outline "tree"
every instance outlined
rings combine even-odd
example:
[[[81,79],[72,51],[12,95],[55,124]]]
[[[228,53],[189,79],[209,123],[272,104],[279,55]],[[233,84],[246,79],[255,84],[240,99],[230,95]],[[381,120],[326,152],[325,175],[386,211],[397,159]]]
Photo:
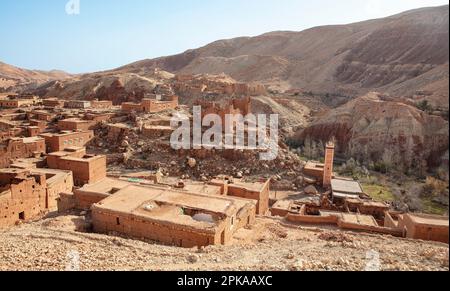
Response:
[[[429,103],[428,100],[423,100],[417,104],[417,108],[425,112],[429,112],[432,111],[432,107]]]

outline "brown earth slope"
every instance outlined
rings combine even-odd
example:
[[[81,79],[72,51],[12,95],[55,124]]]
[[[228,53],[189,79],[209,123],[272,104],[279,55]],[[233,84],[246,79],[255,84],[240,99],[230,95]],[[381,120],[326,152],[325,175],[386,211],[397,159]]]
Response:
[[[371,235],[356,233],[345,233],[335,230],[324,230],[288,225],[277,219],[259,218],[251,229],[239,230],[231,246],[211,246],[200,250],[194,249],[186,249],[149,243],[128,239],[97,234],[76,232],[77,225],[83,224],[83,217],[67,215],[48,219],[43,221],[24,225],[8,230],[0,231],[0,271],[19,270],[138,270],[193,271],[198,270],[223,271],[273,271],[334,270],[361,271],[369,267],[374,270],[409,270],[448,271],[448,245],[437,243],[394,238],[389,236]]]
[[[49,81],[56,80],[61,80],[66,79],[71,77],[71,75],[62,71],[55,70],[51,71],[28,70],[19,68],[0,62],[0,90],[4,91],[17,89],[21,87],[25,87],[36,86]]]
[[[158,67],[173,73],[205,73],[216,74],[225,73],[239,81],[260,81],[278,88],[298,87],[321,93],[340,93],[353,97],[372,91],[385,92],[400,96],[416,94],[421,91],[428,91],[431,100],[439,100],[441,106],[448,107],[449,9],[448,5],[439,7],[418,9],[385,18],[346,25],[341,25],[317,27],[300,32],[274,32],[254,37],[244,37],[214,42],[201,48],[187,51],[182,54],[150,60],[144,60],[119,68],[115,72],[144,72]]]
[[[322,26],[299,32],[273,32],[254,37],[244,37],[218,41],[197,49],[189,50],[181,54],[133,63],[110,71],[82,75],[66,82],[50,82],[36,91],[41,95],[77,98],[108,98],[118,101],[124,101],[114,95],[130,95],[131,99],[140,97],[144,93],[153,90],[158,80],[154,75],[156,68],[175,74],[226,74],[239,82],[261,82],[279,91],[294,88],[300,88],[315,95],[329,95],[337,100],[328,102],[335,106],[372,91],[388,93],[395,97],[411,97],[417,103],[426,98],[434,107],[448,110],[449,74],[449,5],[438,7],[418,9],[381,19],[367,21],[346,25]],[[334,96],[339,96],[339,101]]]

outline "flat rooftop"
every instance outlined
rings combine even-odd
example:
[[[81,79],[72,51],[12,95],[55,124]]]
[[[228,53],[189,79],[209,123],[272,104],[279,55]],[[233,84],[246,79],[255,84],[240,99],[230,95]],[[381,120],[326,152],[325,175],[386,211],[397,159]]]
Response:
[[[160,202],[166,204],[174,205],[196,209],[200,209],[216,213],[227,214],[233,203],[232,199],[203,195],[172,191],[174,190],[153,187],[149,187],[133,185],[129,185],[108,198],[103,202],[101,204],[112,210],[123,212],[130,212],[143,203],[147,201],[151,201]]]
[[[230,216],[237,212],[240,208],[237,204],[245,203],[242,201],[238,202],[232,199],[197,194],[177,192],[172,190],[131,185],[124,188],[113,195],[94,205],[94,209],[127,215],[133,215],[138,216],[144,219],[179,225],[190,227],[197,229],[214,231],[224,216]],[[195,215],[191,216],[185,213],[186,209],[198,211],[200,213],[211,214],[215,214],[215,218],[210,221],[196,219]]]
[[[246,182],[242,180],[240,180],[234,179],[233,183],[229,184],[229,187],[236,187],[246,189],[250,191],[259,192],[263,191],[265,186],[267,185],[268,180],[264,182],[257,181],[255,182]]]
[[[126,187],[130,185],[129,181],[124,181],[119,179],[109,178],[105,178],[93,184],[88,184],[81,188],[80,190],[82,191],[98,193],[110,194],[111,190],[116,189],[121,189]]]
[[[221,195],[221,187],[219,186],[210,185],[198,183],[193,183],[189,184],[186,184],[183,190],[190,192],[196,193],[200,193],[210,195]]]
[[[351,180],[343,179],[332,179],[331,183],[333,194],[357,195],[363,194],[363,190],[359,182]]]
[[[61,120],[58,122],[64,122],[79,123],[87,123],[91,121],[81,119],[79,118],[68,118],[66,119]]]
[[[449,227],[449,218],[447,217],[423,214],[414,214],[408,213],[410,214],[406,214],[411,218],[414,223],[419,224],[425,225],[444,226]]]

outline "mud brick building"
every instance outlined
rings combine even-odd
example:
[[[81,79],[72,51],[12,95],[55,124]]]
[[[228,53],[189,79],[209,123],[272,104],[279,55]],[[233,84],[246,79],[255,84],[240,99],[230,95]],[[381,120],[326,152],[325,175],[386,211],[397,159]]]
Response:
[[[45,131],[47,128],[49,124],[49,122],[48,121],[36,120],[34,119],[29,121],[30,126],[35,126],[39,128],[41,132]]]
[[[87,184],[80,188],[77,188],[72,191],[62,194],[58,202],[58,211],[63,212],[73,209],[84,210],[89,210],[92,206],[94,204],[99,202],[122,189],[130,185],[129,182],[118,179],[111,178],[107,177],[97,182]]]
[[[153,138],[164,137],[170,137],[170,135],[174,132],[174,128],[170,126],[156,125],[144,125],[142,129],[142,135],[145,137]]]
[[[17,123],[13,121],[2,119],[0,119],[0,131],[6,131],[16,127],[17,125]]]
[[[11,128],[13,129],[5,130],[0,131],[0,143],[4,143],[6,141],[10,139],[21,135],[22,131],[22,129],[18,128]],[[1,157],[1,153],[0,155]]]
[[[48,99],[44,99],[43,102],[44,107],[53,108],[60,108],[64,107],[64,101],[57,98],[46,98]]]
[[[40,127],[36,126],[29,126],[26,128],[27,136],[30,137],[37,137],[41,132],[42,134],[42,131]]]
[[[132,103],[128,102],[122,103],[122,111],[127,112],[133,112],[156,113],[161,112],[167,110],[176,109],[179,104],[179,100],[178,96],[166,96],[162,98],[158,95],[154,95],[153,98],[146,98],[142,99],[141,103]]]
[[[100,100],[102,101],[97,100],[93,100],[92,102],[91,100],[91,107],[94,109],[109,109],[113,107],[113,102],[108,100]]]
[[[129,135],[132,131],[133,133],[134,128],[126,124],[118,123],[116,124],[109,124],[107,125],[108,133],[108,140],[113,141],[115,141],[119,140],[125,136]]]
[[[49,122],[53,120],[55,116],[55,114],[48,111],[40,110],[36,110],[28,113],[27,114],[27,118],[30,120],[36,120]]]
[[[5,98],[0,99],[0,108],[15,108],[30,107],[37,104],[38,103],[40,99],[38,97],[31,95],[10,95]]]
[[[113,195],[92,206],[92,216],[94,231],[101,233],[115,232],[141,239],[153,240],[166,244],[184,247],[205,246],[210,245],[229,244],[234,232],[243,226],[254,223],[255,215],[255,207],[252,201],[216,196],[217,197],[190,193],[182,193],[171,190],[143,187],[131,185],[119,191]]]
[[[69,192],[73,190],[74,185],[73,176],[71,171],[53,169],[38,168],[32,169],[29,171],[33,174],[44,174],[46,177],[46,183],[45,210],[49,212],[54,212],[58,210],[57,200],[59,199],[60,193]]]
[[[10,138],[4,141],[0,145],[0,168],[4,168],[9,166],[13,160],[21,158],[33,157],[37,155],[44,154],[46,153],[45,140],[36,136],[31,138]]]
[[[252,113],[251,104],[251,97],[245,97],[241,98],[234,98],[230,100],[225,102],[221,102],[207,101],[200,99],[195,102],[195,106],[201,106],[201,119],[210,114],[214,114],[220,116],[222,121],[223,127],[223,131],[225,132],[227,131],[226,124],[226,115],[239,115],[245,116]],[[228,128],[229,131],[235,127],[232,124],[233,128]]]
[[[403,231],[404,235],[408,238],[449,243],[449,218],[440,216],[423,214],[413,214],[411,213],[395,215],[390,213],[386,213],[386,220],[385,225]]]
[[[175,77],[174,90],[182,96],[199,97],[212,94],[219,96],[223,95],[230,96],[255,96],[268,94],[264,85],[257,83],[238,83],[234,80],[227,79],[223,76],[201,75],[188,75],[178,75]]]
[[[97,122],[89,120],[84,120],[77,118],[68,118],[70,119],[66,119],[58,121],[58,129],[61,131],[87,131],[93,129]]]
[[[73,187],[72,173],[67,171],[44,169],[24,169],[10,168],[8,169],[0,169],[0,228],[3,228],[15,225],[19,221],[26,221],[41,217],[44,213],[52,212],[57,210],[57,199],[59,199],[59,193],[66,191],[71,191]]]
[[[64,106],[65,108],[74,109],[86,109],[91,107],[91,103],[90,101],[76,100],[72,100],[68,101],[65,101]]]
[[[94,132],[90,130],[85,131],[64,131],[60,133],[47,133],[39,135],[44,138],[49,153],[62,151],[66,148],[71,147],[83,147],[87,145],[94,137]]]
[[[31,174],[29,170],[15,169],[2,169],[0,172],[0,228],[10,227],[14,225],[19,221],[24,221],[38,217],[45,208],[46,204],[46,176],[43,174]]]
[[[75,186],[82,186],[86,184],[94,183],[103,179],[106,177],[106,156],[101,156],[87,155],[85,148],[70,147],[72,148],[67,148],[63,151],[56,152],[52,153],[47,156],[47,164],[50,169],[58,169],[70,171],[73,173],[73,178]]]
[[[85,119],[88,120],[97,122],[108,121],[114,116],[114,113],[107,113],[93,112],[89,112],[85,114]]]
[[[218,177],[220,179],[214,179],[209,184],[221,187],[222,195],[243,198],[257,201],[256,209],[257,215],[266,215],[269,209],[270,183],[270,179],[263,182],[244,182],[240,180],[236,180],[229,178]]]

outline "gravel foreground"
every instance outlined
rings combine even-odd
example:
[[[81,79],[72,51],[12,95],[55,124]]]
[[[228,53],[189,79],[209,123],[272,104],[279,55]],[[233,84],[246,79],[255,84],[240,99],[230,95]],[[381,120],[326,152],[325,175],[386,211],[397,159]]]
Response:
[[[445,244],[401,239],[388,236],[374,235],[339,231],[335,229],[323,229],[293,226],[277,219],[258,218],[256,224],[250,229],[243,229],[238,232],[231,246],[210,246],[205,248],[185,249],[105,235],[77,232],[85,218],[81,216],[66,215],[18,226],[0,233],[0,271],[15,270],[129,270],[226,271],[273,271],[332,270],[353,271],[376,270],[429,271],[449,271],[449,247]]]

